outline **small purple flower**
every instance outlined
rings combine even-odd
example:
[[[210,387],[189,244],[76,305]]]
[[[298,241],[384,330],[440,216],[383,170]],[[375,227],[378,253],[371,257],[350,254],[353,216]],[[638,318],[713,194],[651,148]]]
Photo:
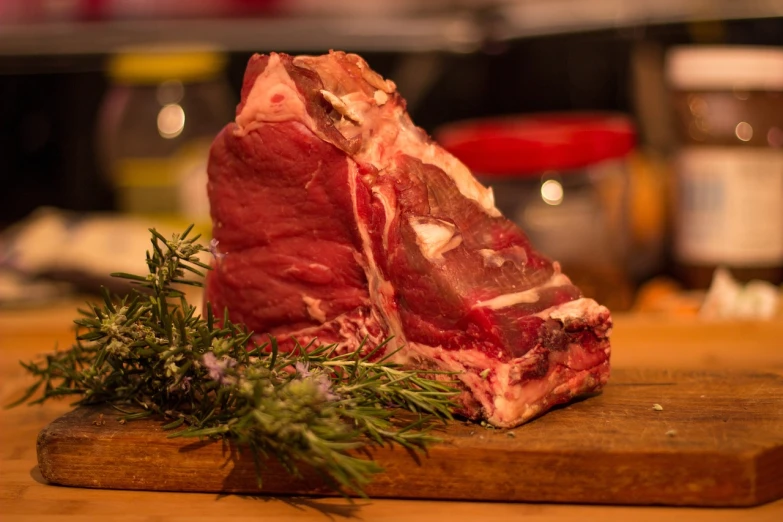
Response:
[[[226,370],[235,366],[237,361],[229,357],[222,357],[219,361],[212,352],[208,352],[203,355],[202,360],[208,371],[208,374],[211,379],[225,385],[233,383],[233,377],[226,375]]]
[[[225,257],[226,253],[221,253],[218,249],[219,241],[214,238],[210,240],[209,246],[209,250],[215,260],[219,263]]]
[[[332,401],[340,398],[332,391],[332,382],[328,375],[318,372],[317,374],[310,371],[308,362],[298,361],[294,366],[297,381],[308,381],[314,384],[320,396],[327,401]]]
[[[331,387],[332,385],[331,379],[325,374],[321,374],[314,378],[317,388],[319,392],[326,401],[332,401],[338,399],[338,397],[333,391]]]
[[[295,365],[295,370],[298,375],[303,379],[308,377],[312,374],[309,370],[309,363],[299,361]]]

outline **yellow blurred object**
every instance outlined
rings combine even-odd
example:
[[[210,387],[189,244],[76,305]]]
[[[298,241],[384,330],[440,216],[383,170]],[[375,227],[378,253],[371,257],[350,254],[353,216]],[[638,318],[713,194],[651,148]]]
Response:
[[[171,79],[176,79],[184,82],[191,81],[202,81],[214,78],[223,71],[226,61],[226,56],[212,48],[201,46],[191,47],[142,47],[125,49],[111,57],[108,66],[108,74],[115,83],[148,84],[154,84]]]
[[[191,222],[203,233],[211,228],[207,192],[207,167],[210,144],[226,123],[233,119],[234,100],[225,74],[226,56],[211,46],[194,44],[122,48],[109,61],[108,73],[111,85],[103,100],[99,123],[99,152],[104,171],[113,185],[117,210],[147,220],[151,226],[172,226],[178,228]]]
[[[667,224],[667,210],[666,205],[671,166],[661,158],[637,150],[629,156],[630,188],[629,192],[631,233],[633,241],[646,245],[652,244],[659,248],[662,244]]]

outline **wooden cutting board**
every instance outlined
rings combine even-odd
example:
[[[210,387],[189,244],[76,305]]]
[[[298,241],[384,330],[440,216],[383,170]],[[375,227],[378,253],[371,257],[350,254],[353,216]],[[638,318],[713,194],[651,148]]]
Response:
[[[637,371],[617,370],[604,393],[555,410],[534,421],[513,430],[495,430],[461,422],[451,423],[442,434],[444,442],[432,447],[426,456],[415,457],[400,448],[376,450],[372,457],[386,469],[366,490],[371,497],[676,505],[751,506],[783,497],[783,376],[774,374],[711,372]],[[115,410],[103,408],[79,408],[54,421],[39,434],[38,461],[42,475],[53,484],[96,488],[279,494],[330,494],[314,473],[305,473],[304,479],[293,480],[272,460],[264,471],[262,489],[258,488],[251,458],[226,442],[167,439],[158,420],[142,420],[120,424]]]

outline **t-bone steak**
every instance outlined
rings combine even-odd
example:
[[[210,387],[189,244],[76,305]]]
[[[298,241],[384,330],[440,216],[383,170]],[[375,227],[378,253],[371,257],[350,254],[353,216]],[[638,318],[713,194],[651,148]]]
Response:
[[[400,349],[396,360],[411,367],[458,372],[460,414],[501,427],[513,427],[579,395],[599,391],[609,378],[611,316],[608,309],[583,295],[555,263],[534,250],[524,233],[495,208],[492,190],[481,185],[466,167],[413,124],[395,84],[375,73],[359,55],[333,52],[322,56],[254,55],[248,63],[235,121],[224,128],[213,143],[210,154],[208,191],[217,250],[214,270],[208,274],[206,296],[216,310],[228,309],[231,319],[260,334],[272,334],[282,341],[340,343],[348,349],[376,344],[391,336]]]

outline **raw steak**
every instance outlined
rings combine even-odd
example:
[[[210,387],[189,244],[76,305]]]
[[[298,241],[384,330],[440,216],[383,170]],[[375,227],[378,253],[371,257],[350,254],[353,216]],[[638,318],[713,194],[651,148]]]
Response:
[[[415,367],[457,371],[462,390],[459,413],[503,427],[515,426],[577,395],[598,391],[608,381],[611,321],[610,310],[583,296],[556,264],[533,250],[524,233],[495,209],[492,191],[477,182],[467,168],[413,125],[393,82],[381,78],[357,55],[334,52],[323,56],[254,55],[248,63],[235,120],[218,135],[211,149],[208,186],[217,252],[215,269],[208,276],[206,298],[219,310],[227,307],[231,317],[254,331],[300,341],[340,342],[350,350],[367,338],[370,346],[390,336],[403,348],[397,355],[398,361]]]

